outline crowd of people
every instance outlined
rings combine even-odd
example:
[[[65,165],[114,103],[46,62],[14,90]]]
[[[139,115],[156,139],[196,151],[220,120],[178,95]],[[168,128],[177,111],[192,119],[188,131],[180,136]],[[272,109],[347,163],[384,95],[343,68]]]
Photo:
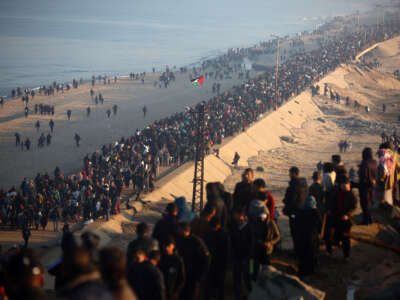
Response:
[[[37,179],[31,181],[32,192],[25,193],[15,187],[3,192],[2,211],[1,220],[16,220],[18,215],[25,212],[30,206],[35,213],[45,203],[53,201],[51,190],[57,189],[61,196],[57,207],[62,210],[71,210],[71,202],[75,204],[73,211],[91,211],[84,216],[92,216],[93,207],[103,207],[98,202],[102,203],[106,183],[119,192],[114,194],[114,209],[117,197],[123,186],[132,185],[137,194],[151,191],[154,187],[154,180],[159,174],[160,166],[168,167],[173,163],[179,165],[188,160],[193,160],[198,132],[196,112],[205,109],[207,122],[204,133],[206,142],[206,153],[210,153],[210,147],[220,144],[225,138],[241,132],[257,120],[263,113],[277,108],[291,97],[300,93],[339,65],[352,59],[356,53],[372,44],[391,37],[398,33],[398,28],[394,23],[379,31],[367,26],[363,31],[357,31],[339,36],[335,39],[320,42],[320,47],[309,52],[301,52],[289,58],[279,68],[279,91],[274,90],[275,69],[271,68],[261,75],[229,90],[172,116],[156,121],[142,130],[137,129],[132,136],[104,146],[99,150],[84,157],[84,166],[79,174],[70,176],[50,178],[47,174],[39,174],[36,178],[47,178],[45,193],[42,188],[38,189]],[[237,51],[228,53],[212,60],[206,60],[196,72],[203,72],[212,66],[216,71],[212,75],[208,70],[208,76],[233,72],[242,72],[241,64],[236,63],[231,67],[230,62],[234,59],[243,59],[246,51]],[[30,140],[21,142],[21,137],[16,134],[16,145],[18,140],[28,149],[32,146]],[[72,192],[72,188],[81,195],[90,193],[91,197],[65,196]],[[42,192],[46,199],[42,204],[35,203]],[[78,147],[81,139],[76,133],[74,138]],[[17,200],[10,197],[15,191]],[[268,49],[274,44],[268,44]],[[92,90],[91,97],[95,96]],[[41,145],[45,144],[43,138]]]
[[[261,75],[214,97],[182,112],[155,122],[142,130],[137,129],[132,136],[104,146],[99,150],[84,157],[82,170],[78,174],[65,176],[57,166],[53,175],[39,174],[32,180],[25,178],[20,186],[0,191],[0,224],[21,228],[25,241],[25,249],[8,251],[1,262],[3,293],[7,293],[11,299],[51,299],[42,289],[44,270],[33,251],[28,249],[30,230],[46,229],[48,221],[53,221],[54,231],[59,231],[59,221],[74,222],[102,217],[108,220],[111,214],[119,214],[121,190],[132,185],[137,194],[152,191],[161,166],[167,167],[172,163],[180,164],[194,158],[196,137],[199,133],[195,112],[205,109],[207,116],[205,135],[207,149],[222,142],[225,138],[243,131],[263,114],[280,106],[291,97],[300,93],[339,65],[353,59],[356,53],[375,43],[398,34],[398,26],[388,26],[385,31],[368,28],[321,43],[319,49],[299,53],[287,59],[279,70],[279,89],[275,90],[275,69],[271,68]],[[256,279],[262,266],[268,265],[275,246],[280,241],[280,233],[275,220],[278,216],[274,199],[262,179],[253,180],[253,170],[246,169],[241,182],[236,185],[233,195],[225,191],[221,183],[207,183],[207,204],[198,217],[188,209],[184,198],[178,198],[167,206],[164,217],[155,225],[151,238],[148,224],[139,224],[137,228],[138,238],[129,245],[126,257],[119,248],[98,249],[99,238],[91,233],[82,236],[82,245],[78,245],[69,231],[65,230],[62,241],[63,256],[48,270],[56,277],[55,290],[58,296],[73,300],[93,298],[100,299],[198,299],[202,289],[206,300],[215,296],[224,299],[224,283],[228,267],[232,267],[236,299],[243,299],[252,287],[252,279]],[[317,265],[321,235],[325,241],[327,251],[331,253],[333,246],[341,244],[346,260],[350,254],[350,240],[348,234],[351,230],[352,216],[358,200],[351,189],[358,187],[363,215],[363,225],[373,222],[370,211],[371,203],[397,204],[399,184],[398,165],[400,160],[392,142],[385,140],[378,152],[379,162],[374,161],[372,149],[365,148],[358,174],[359,182],[351,181],[339,155],[332,156],[332,162],[322,164],[323,175],[317,171],[313,176],[313,183],[310,188],[297,167],[289,169],[290,182],[285,195],[283,212],[288,218],[296,256],[299,262],[299,276],[306,276],[313,273]],[[243,70],[229,66],[232,60],[243,58],[247,52],[235,51],[205,62],[201,71],[212,66],[225,75]]]
[[[253,169],[246,169],[231,195],[220,182],[211,182],[206,185],[207,202],[198,216],[190,210],[184,197],[179,197],[167,205],[163,214],[151,232],[149,224],[142,222],[136,226],[136,238],[130,242],[125,252],[117,247],[99,248],[100,238],[96,234],[88,232],[82,234],[80,242],[75,239],[68,226],[64,226],[61,246],[62,256],[47,267],[47,271],[55,277],[54,296],[47,295],[42,288],[45,271],[33,250],[28,248],[29,232],[23,231],[25,247],[11,249],[3,253],[0,268],[0,292],[14,299],[86,299],[155,300],[225,299],[227,275],[231,272],[235,299],[246,299],[263,269],[270,264],[280,240],[280,231],[276,221],[279,215],[273,195],[267,190],[265,181],[260,178],[254,179]],[[350,180],[348,172],[339,155],[332,155],[332,161],[323,163],[322,173],[317,170],[313,173],[311,186],[300,174],[300,170],[294,166],[289,169],[289,183],[284,196],[282,213],[288,217],[294,252],[298,262],[298,275],[303,279],[324,266],[318,264],[322,243],[330,256],[336,247],[341,247],[345,261],[349,261],[351,253],[350,231],[354,221],[353,215],[359,201],[362,209],[362,226],[373,222],[370,210],[378,205],[385,207],[399,204],[400,156],[390,141],[380,144],[376,161],[371,148],[365,148],[362,152],[361,162],[358,168],[358,180]],[[56,178],[62,178],[62,174],[57,174]],[[31,190],[24,187],[27,194]],[[359,191],[356,197],[355,188]],[[104,198],[108,195],[104,190]]]

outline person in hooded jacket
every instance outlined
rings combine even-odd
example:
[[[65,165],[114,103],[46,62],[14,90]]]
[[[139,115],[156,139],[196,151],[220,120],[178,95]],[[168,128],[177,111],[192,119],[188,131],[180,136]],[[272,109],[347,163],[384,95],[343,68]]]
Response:
[[[261,266],[270,265],[270,257],[273,251],[275,244],[279,242],[280,238],[280,233],[278,228],[274,220],[272,220],[268,213],[261,213],[258,217],[257,221],[252,225],[253,240],[254,244],[253,250],[254,266],[254,272],[253,277],[256,281]]]
[[[233,198],[232,194],[226,191],[224,186],[221,182],[217,182],[217,186],[220,193],[220,195],[224,202],[227,208],[229,216],[232,212],[233,206]]]
[[[191,223],[196,217],[196,216],[192,211],[191,212],[187,206],[187,201],[185,197],[179,197],[175,199],[175,203],[178,209],[178,211],[177,218],[178,222],[182,222]]]
[[[176,243],[174,238],[170,236],[167,239],[162,250],[162,255],[161,260],[158,266],[163,274],[165,282],[166,290],[166,296],[167,300],[178,300],[184,286],[186,278],[185,270],[183,260],[178,254],[176,250]]]
[[[230,240],[233,264],[233,275],[235,294],[235,300],[242,300],[245,294],[242,283],[244,282],[248,292],[252,289],[251,285],[250,270],[249,268],[250,258],[252,254],[253,236],[249,223],[247,222],[246,211],[244,208],[236,208],[233,213],[233,219],[230,230]]]
[[[317,264],[317,257],[320,243],[319,239],[322,223],[320,214],[317,208],[317,202],[313,196],[309,195],[306,200],[302,208],[298,210],[295,218],[296,236],[295,240],[296,244],[295,248],[297,251],[296,255],[299,262],[299,276],[306,276],[312,274]]]
[[[221,225],[222,230],[227,231],[227,226],[229,217],[227,208],[220,194],[220,190],[217,182],[210,182],[212,183],[207,183],[206,187],[207,197],[207,204],[215,206],[216,212],[214,217],[212,217],[218,220],[218,221]]]

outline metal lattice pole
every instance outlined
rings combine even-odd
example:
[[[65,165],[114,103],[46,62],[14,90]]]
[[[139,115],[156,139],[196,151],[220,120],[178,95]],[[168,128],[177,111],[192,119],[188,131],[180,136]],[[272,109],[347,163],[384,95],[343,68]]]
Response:
[[[205,140],[204,136],[205,124],[205,105],[203,104],[200,111],[196,112],[198,129],[196,140],[196,145],[195,162],[194,169],[193,188],[192,207],[192,211],[195,211],[196,199],[199,198],[200,210],[203,208],[204,179],[204,152],[205,148],[204,146]]]

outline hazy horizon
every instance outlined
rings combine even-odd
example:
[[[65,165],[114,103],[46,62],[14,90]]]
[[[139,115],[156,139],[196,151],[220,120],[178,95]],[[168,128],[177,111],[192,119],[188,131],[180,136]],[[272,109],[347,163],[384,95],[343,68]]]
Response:
[[[188,3],[181,0],[161,1],[134,1],[122,0],[115,2],[100,0],[63,1],[51,0],[28,1],[18,0],[1,0],[0,5],[0,64],[0,94],[8,93],[10,89],[19,86],[23,88],[49,84],[53,81],[70,81],[74,78],[87,78],[96,74],[126,74],[130,72],[149,71],[154,65],[158,70],[168,65],[186,65],[197,61],[203,57],[218,54],[230,47],[248,46],[269,38],[271,33],[283,35],[309,30],[331,17],[369,9],[374,0],[339,1],[335,2],[328,1],[306,0],[301,2],[292,0],[270,1],[253,0],[245,2],[221,0],[217,1],[206,0]]]

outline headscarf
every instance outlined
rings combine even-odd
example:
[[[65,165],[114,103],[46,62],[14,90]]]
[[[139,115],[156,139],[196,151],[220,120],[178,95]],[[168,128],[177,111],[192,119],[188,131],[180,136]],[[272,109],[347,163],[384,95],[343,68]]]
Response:
[[[177,205],[178,209],[178,213],[177,218],[179,222],[185,222],[190,224],[194,219],[195,219],[196,215],[188,209],[187,204],[186,198],[184,197],[179,197],[175,199],[175,204]]]
[[[394,165],[394,156],[391,150],[387,149],[381,149],[378,151],[379,159],[379,165],[384,169],[385,175],[390,175],[393,167]]]

